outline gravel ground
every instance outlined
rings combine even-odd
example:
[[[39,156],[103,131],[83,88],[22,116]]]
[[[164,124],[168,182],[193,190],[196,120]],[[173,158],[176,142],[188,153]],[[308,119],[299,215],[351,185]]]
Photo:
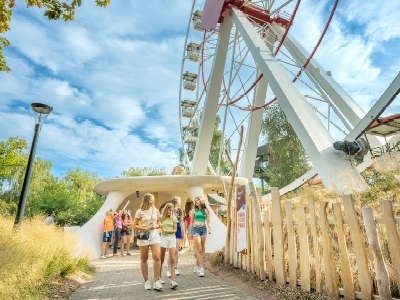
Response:
[[[287,285],[285,286],[268,281],[261,281],[256,275],[248,273],[243,270],[234,268],[233,266],[227,264],[220,267],[210,269],[213,273],[223,278],[228,281],[234,281],[241,282],[245,285],[249,287],[260,291],[264,291],[270,296],[272,296],[278,299],[308,299],[313,300],[317,299],[330,300],[336,299],[331,297],[324,293],[317,293],[313,292],[309,293],[300,289],[300,287],[292,288]]]

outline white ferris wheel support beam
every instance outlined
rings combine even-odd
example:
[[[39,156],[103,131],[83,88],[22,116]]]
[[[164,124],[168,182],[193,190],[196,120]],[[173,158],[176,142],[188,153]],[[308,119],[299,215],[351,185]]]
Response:
[[[328,75],[328,72],[313,58],[312,58],[306,68],[332,100],[338,107],[345,117],[349,120],[353,127],[357,125],[361,119],[365,116],[365,112],[343,88],[336,82],[332,76]],[[288,33],[284,41],[284,44],[286,48],[292,56],[298,59],[301,64],[305,63],[310,55],[298,41],[289,33]],[[281,38],[282,38],[285,29],[278,25],[274,21],[271,25],[275,33]]]
[[[319,85],[336,105],[342,114],[349,120],[354,128],[366,115],[365,112],[355,101],[335,80],[314,58],[312,58],[306,68],[308,72],[307,75],[312,76],[311,80],[316,81]],[[303,65],[310,55],[298,41],[289,33],[288,33],[284,41],[284,45],[291,55]],[[383,144],[375,137],[377,136],[368,135],[368,142],[372,148],[381,146]],[[271,25],[275,33],[281,38],[284,32],[283,28],[275,23],[272,23]],[[368,154],[365,159],[369,160],[370,158]]]
[[[253,179],[255,163],[255,160],[257,153],[259,138],[261,132],[263,112],[263,108],[252,112],[251,112],[248,125],[244,145],[245,143],[246,150],[243,155],[241,159],[241,164],[239,170],[239,177],[247,178],[250,183]],[[256,86],[253,98],[252,106],[262,106],[265,102],[268,84],[265,78],[263,77]],[[260,68],[257,68],[257,78],[261,73]]]
[[[206,173],[207,169],[215,122],[217,113],[222,81],[223,80],[224,70],[232,25],[232,20],[228,15],[221,26],[219,34],[208,86],[208,90],[205,101],[199,128],[199,132],[192,164],[191,174],[196,174],[201,175]]]
[[[364,180],[356,169],[352,167],[350,162],[341,158],[339,151],[334,150],[332,144],[334,140],[287,74],[273,54],[255,31],[247,16],[237,9],[233,8],[229,10],[229,14],[243,38],[253,57],[266,79],[305,149],[307,154],[322,180],[326,188],[341,192],[348,192],[352,190],[366,190],[368,187]]]

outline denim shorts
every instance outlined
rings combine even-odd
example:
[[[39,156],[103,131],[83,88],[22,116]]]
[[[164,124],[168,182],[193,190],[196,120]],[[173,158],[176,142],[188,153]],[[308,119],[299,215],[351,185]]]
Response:
[[[206,237],[207,235],[207,226],[205,225],[200,225],[194,224],[192,230],[192,234],[194,238],[196,236],[201,237]]]
[[[106,236],[106,232],[103,232],[103,242],[111,243],[109,242],[111,242],[112,232],[113,231],[109,231],[107,232],[108,236]]]

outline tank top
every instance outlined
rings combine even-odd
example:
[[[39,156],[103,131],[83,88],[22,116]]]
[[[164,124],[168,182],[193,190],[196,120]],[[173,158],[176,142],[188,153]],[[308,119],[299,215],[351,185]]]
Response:
[[[207,214],[205,212],[203,215],[203,213],[200,209],[196,208],[195,210],[194,217],[193,223],[194,222],[205,222]]]

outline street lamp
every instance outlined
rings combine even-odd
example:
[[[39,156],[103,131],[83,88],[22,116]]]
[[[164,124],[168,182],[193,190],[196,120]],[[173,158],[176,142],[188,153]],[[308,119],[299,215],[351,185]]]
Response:
[[[22,222],[23,217],[26,204],[26,200],[28,193],[32,170],[35,157],[37,143],[41,127],[41,121],[45,119],[51,112],[54,108],[47,105],[39,103],[32,103],[31,106],[34,113],[35,121],[35,130],[27,167],[20,197],[16,218],[14,223],[14,227],[19,226]]]

